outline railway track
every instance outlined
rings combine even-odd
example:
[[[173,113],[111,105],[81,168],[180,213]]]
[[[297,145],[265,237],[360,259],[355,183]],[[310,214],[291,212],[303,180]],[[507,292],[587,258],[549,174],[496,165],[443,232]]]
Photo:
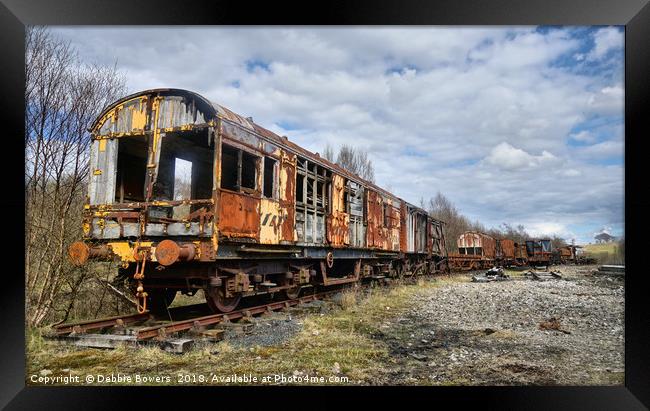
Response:
[[[321,300],[348,289],[351,285],[341,285],[336,288],[321,292],[315,292],[296,298],[249,306],[227,313],[210,314],[207,304],[198,304],[172,308],[168,310],[169,319],[156,318],[150,312],[123,315],[56,325],[52,326],[52,334],[47,337],[79,346],[99,348],[113,348],[123,345],[157,344],[168,351],[182,353],[193,345],[193,338],[177,337],[181,332],[188,332],[192,335],[200,335],[210,328],[220,325],[236,325],[243,320],[249,320],[257,316],[294,307],[317,300]]]
[[[176,352],[185,352],[192,344],[194,340],[187,338],[173,338],[178,334],[185,331],[189,331],[198,334],[209,328],[221,324],[231,324],[238,321],[289,308],[313,301],[322,299],[342,291],[346,288],[342,287],[335,290],[309,294],[298,298],[278,301],[247,307],[227,313],[207,314],[208,308],[206,304],[199,304],[173,308],[169,310],[170,321],[154,317],[150,312],[123,315],[55,325],[52,328],[52,334],[47,337],[79,346],[99,348],[114,348],[120,345],[130,345],[134,346],[144,343],[150,343],[157,344],[169,351]]]

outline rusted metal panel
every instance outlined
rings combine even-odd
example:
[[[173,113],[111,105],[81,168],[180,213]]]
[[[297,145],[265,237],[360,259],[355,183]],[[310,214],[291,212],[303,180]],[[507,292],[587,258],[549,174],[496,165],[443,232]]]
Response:
[[[367,231],[366,235],[367,245],[370,248],[383,248],[384,242],[383,236],[382,205],[382,200],[380,195],[373,190],[367,190],[367,196],[366,204],[367,212]]]
[[[505,259],[514,259],[515,257],[515,244],[513,240],[507,239],[501,239],[500,242],[500,249],[501,257]]]
[[[478,232],[468,231],[460,235],[457,242],[460,254],[481,255],[487,258],[496,258],[496,240],[486,234]]]
[[[331,246],[338,247],[344,246],[349,244],[349,215],[346,213],[337,212],[328,215],[326,219],[326,223],[327,239]]]
[[[400,214],[399,201],[391,198],[384,198],[383,201],[386,206],[384,210],[385,215],[384,222],[384,243],[382,248],[388,250],[399,251],[400,243]]]
[[[281,232],[281,236],[280,240],[284,242],[290,242],[292,243],[296,241],[295,226],[295,191],[296,169],[296,156],[283,150],[280,165],[279,173],[280,201],[280,205],[286,216],[282,221]]]
[[[402,200],[400,203],[400,251],[404,253],[408,252],[407,241],[407,215],[408,215],[406,202]]]
[[[219,231],[222,236],[232,238],[246,238],[259,239],[260,221],[259,213],[260,203],[260,199],[249,195],[231,192],[223,190],[220,193],[220,202]]]
[[[326,220],[326,233],[329,244],[335,247],[345,246],[349,244],[349,215],[346,211],[345,198],[345,180],[341,175],[333,174],[331,185],[332,189],[331,196],[331,211]]]

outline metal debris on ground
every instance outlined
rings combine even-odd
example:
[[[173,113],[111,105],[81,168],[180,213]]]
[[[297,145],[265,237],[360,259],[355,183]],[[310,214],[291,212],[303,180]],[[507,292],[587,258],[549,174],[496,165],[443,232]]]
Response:
[[[530,270],[523,275],[527,277],[539,281],[543,281],[557,279],[562,279],[561,271],[539,272]]]
[[[499,281],[510,280],[510,278],[504,271],[502,267],[493,267],[483,274],[477,275],[472,276],[472,282],[486,282]]]
[[[594,274],[601,275],[625,276],[625,266],[623,265],[601,265],[603,266],[599,266],[597,271],[594,271]]]
[[[562,329],[560,321],[560,319],[555,317],[552,317],[547,320],[540,323],[538,327],[540,330],[547,331],[547,330],[558,331],[567,334],[571,334],[571,332],[566,330]]]

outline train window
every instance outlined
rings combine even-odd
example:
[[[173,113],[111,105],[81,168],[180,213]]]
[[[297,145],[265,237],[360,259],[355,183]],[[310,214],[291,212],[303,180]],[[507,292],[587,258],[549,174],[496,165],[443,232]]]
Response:
[[[256,190],[256,181],[257,161],[258,157],[252,155],[246,152],[242,152],[241,163],[241,188]]]
[[[276,191],[274,186],[275,178],[275,168],[276,160],[269,157],[264,157],[264,186],[263,191],[264,197],[269,198],[275,198],[274,192]]]
[[[328,210],[331,184],[331,171],[312,162],[303,158],[298,158],[297,163],[296,186],[296,230],[298,234],[298,241],[310,243],[322,243],[325,239],[325,216]]]
[[[115,200],[120,203],[127,202],[136,202],[145,200],[145,181],[147,157],[147,140],[143,137],[132,137],[119,139],[118,144],[118,148],[116,174],[116,185]]]
[[[221,164],[221,188],[228,189],[228,190],[237,191],[238,168],[237,165],[238,159],[237,150],[224,144],[222,147]]]
[[[299,203],[303,203],[303,194],[304,176],[300,174],[296,174],[296,202]]]
[[[221,166],[221,188],[236,191],[254,192],[257,188],[257,170],[259,157],[227,145],[223,143],[222,147]]]
[[[174,182],[174,200],[179,200],[192,199],[192,162],[178,158],[175,159]],[[187,218],[190,213],[190,205],[186,204],[173,207],[173,217],[176,219],[182,219]]]

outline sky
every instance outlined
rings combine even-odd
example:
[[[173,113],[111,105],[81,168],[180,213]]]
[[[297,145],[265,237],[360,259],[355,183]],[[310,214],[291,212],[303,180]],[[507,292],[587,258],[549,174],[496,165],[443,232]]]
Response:
[[[442,192],[467,217],[490,227],[521,224],[534,236],[556,235],[579,244],[593,242],[593,236],[603,231],[615,236],[624,235],[624,34],[623,27],[437,27],[142,27],[74,27],[52,27],[54,34],[72,42],[85,62],[116,66],[125,75],[129,94],[149,88],[169,87],[189,89],[240,114],[314,152],[322,153],[326,145],[350,144],[367,152],[375,167],[376,183],[413,204]]]

